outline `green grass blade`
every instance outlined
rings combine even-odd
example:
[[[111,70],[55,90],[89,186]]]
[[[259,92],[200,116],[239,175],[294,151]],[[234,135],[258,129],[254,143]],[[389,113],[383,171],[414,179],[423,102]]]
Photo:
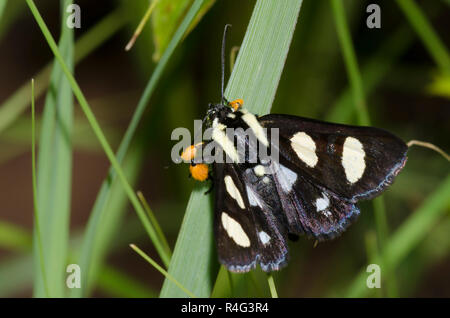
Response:
[[[343,2],[339,0],[331,0],[332,7],[335,19],[337,32],[345,62],[350,82],[352,87],[353,99],[354,104],[357,110],[358,121],[360,125],[366,126],[370,125],[370,121],[367,109],[361,74],[360,73],[355,53],[351,39],[351,37],[344,10]]]
[[[433,59],[443,73],[450,75],[450,56],[445,46],[420,8],[413,0],[397,0],[397,3],[420,38]]]
[[[153,260],[134,244],[130,244],[130,247],[149,263],[162,274],[173,283],[184,293],[188,296],[192,298],[196,298],[196,296],[181,284],[166,271]]]
[[[379,264],[382,259],[385,265],[391,268],[395,268],[419,243],[423,241],[432,228],[438,221],[448,211],[448,207],[450,203],[450,176],[447,176],[435,192],[428,196],[421,206],[415,211],[411,215],[390,238],[382,254],[373,262]],[[366,287],[366,282],[367,274],[364,268],[351,284],[346,293],[348,297],[362,297],[367,296],[371,290]]]
[[[276,288],[273,276],[274,275],[270,274],[268,276],[268,282],[271,295],[272,298],[278,298],[278,294]]]
[[[156,86],[166,66],[176,47],[180,42],[184,34],[204,2],[203,0],[196,0],[186,15],[161,58],[154,71],[139,101],[130,123],[120,144],[116,155],[117,161],[121,163],[127,152],[138,125],[146,108]],[[79,264],[86,270],[82,276],[82,288],[74,291],[73,296],[79,296],[87,294],[83,286],[90,286],[86,281],[88,277],[95,278],[89,273],[91,268],[98,238],[97,237],[103,235],[102,223],[101,221],[106,210],[108,203],[111,199],[111,187],[115,182],[119,182],[112,166],[109,171],[108,176],[102,184],[101,188],[97,196],[96,201],[89,220],[80,257]]]
[[[116,10],[108,15],[92,28],[80,37],[75,46],[75,55],[74,59],[76,64],[83,60],[87,56],[102,44],[124,26],[125,20],[120,13],[120,10]],[[0,134],[20,117],[20,116],[29,106],[29,98],[30,84],[28,80],[0,105]],[[34,75],[36,85],[35,92],[36,98],[39,98],[46,90],[49,84],[49,79],[52,69],[52,63],[48,63],[41,71]]]
[[[31,143],[32,147],[32,180],[33,196],[34,218],[34,231],[36,251],[35,254],[35,258],[39,258],[35,262],[37,270],[36,272],[36,276],[39,277],[42,282],[42,287],[45,293],[45,296],[50,297],[47,277],[46,272],[45,260],[43,251],[42,236],[42,228],[40,224],[40,218],[38,198],[37,187],[36,159],[35,148],[36,150],[35,141],[35,107],[34,84],[34,80],[32,80],[31,88],[32,94],[31,102],[32,114],[32,131],[31,135],[32,141]]]
[[[243,98],[247,109],[258,114],[264,114],[269,112],[275,95],[287,55],[297,20],[302,1],[257,1],[232,74],[225,93],[228,99]],[[200,297],[210,297],[218,270],[217,260],[213,238],[213,217],[211,203],[211,196],[203,195],[208,186],[199,186],[192,192],[177,241],[169,270],[170,274],[196,295]],[[160,297],[186,297],[173,283],[166,279]],[[218,56],[220,51],[218,47]]]
[[[73,123],[73,98],[69,82],[63,76],[62,69],[55,60],[54,68],[52,73],[50,86],[46,98],[41,133],[38,163],[38,194],[37,201],[40,213],[42,241],[45,261],[45,271],[52,274],[48,281],[48,293],[53,297],[63,297],[65,290],[64,281],[69,234],[70,204],[72,160],[71,135]],[[67,28],[65,22],[68,14],[62,9],[61,22],[61,36],[59,45],[64,59],[69,68],[73,69],[73,29]],[[36,279],[34,289],[34,295],[41,298],[44,294],[44,282],[40,279]],[[61,8],[66,8],[71,2],[67,0],[61,0]],[[36,274],[42,270],[37,266]],[[34,251],[36,256],[38,251]]]
[[[335,19],[337,31],[341,48],[344,58],[352,89],[355,108],[357,112],[359,125],[366,126],[370,126],[370,118],[367,109],[367,105],[363,86],[363,82],[356,57],[355,51],[351,39],[351,35],[347,23],[343,3],[338,0],[331,0],[332,7]],[[384,242],[387,240],[388,230],[387,220],[383,197],[380,197],[373,200],[373,203],[378,244],[380,250],[384,250]],[[385,266],[386,272],[390,279],[386,280],[390,292],[390,296],[395,296],[396,283],[395,278],[391,273],[392,269]]]

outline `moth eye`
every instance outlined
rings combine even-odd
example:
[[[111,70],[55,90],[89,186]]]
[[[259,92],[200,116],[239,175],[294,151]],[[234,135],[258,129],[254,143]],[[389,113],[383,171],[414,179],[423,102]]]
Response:
[[[235,100],[230,102],[230,106],[232,107],[234,111],[236,111],[243,106],[243,100],[241,99],[237,99]]]

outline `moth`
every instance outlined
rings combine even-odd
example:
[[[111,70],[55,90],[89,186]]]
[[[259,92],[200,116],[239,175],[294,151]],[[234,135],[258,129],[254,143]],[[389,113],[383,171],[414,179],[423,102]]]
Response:
[[[212,131],[212,143],[226,155],[228,161],[212,163],[212,178],[215,190],[214,219],[214,230],[219,262],[232,272],[248,272],[259,264],[264,272],[280,270],[288,261],[288,239],[295,239],[302,234],[317,241],[331,240],[343,233],[361,213],[356,204],[360,200],[367,200],[376,197],[388,187],[406,163],[407,146],[401,139],[382,129],[329,123],[312,119],[282,114],[255,115],[246,110],[241,99],[228,102],[223,96],[224,54],[226,27],[222,49],[222,102],[217,104],[210,104],[204,121]],[[181,158],[192,161],[190,171],[194,179],[204,181],[211,175],[210,167],[204,163],[194,163],[193,159],[198,156],[198,149],[208,144],[196,144],[184,150]],[[266,147],[278,152],[278,160],[262,161],[257,155],[256,162],[248,160],[251,155],[258,151],[250,140],[257,140],[257,147]],[[228,128],[245,130],[248,134],[236,134],[230,138],[225,132]],[[243,145],[245,150],[242,161],[237,156],[239,145]],[[271,135],[274,128],[278,133],[277,144],[273,143]]]

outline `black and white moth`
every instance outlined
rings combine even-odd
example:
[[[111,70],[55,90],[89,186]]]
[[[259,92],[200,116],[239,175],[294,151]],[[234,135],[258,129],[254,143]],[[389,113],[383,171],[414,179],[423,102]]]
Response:
[[[278,270],[288,263],[288,237],[306,236],[321,241],[333,239],[345,231],[360,213],[356,201],[375,198],[391,184],[406,162],[407,145],[394,135],[381,129],[329,123],[290,115],[271,114],[259,117],[242,108],[243,100],[228,102],[223,96],[221,104],[210,104],[204,121],[212,130],[212,142],[223,151],[230,161],[212,164],[212,173],[215,190],[214,229],[219,261],[229,270],[235,272],[247,272],[259,264],[264,272]],[[233,140],[225,134],[227,128],[247,130],[258,140],[258,147],[266,147],[279,152],[279,160],[266,162],[248,162],[249,154],[255,151],[248,135],[235,133]],[[207,166],[202,163],[190,165],[193,178],[203,181],[206,177]],[[244,144],[247,152],[243,161],[237,160],[237,144]],[[277,146],[271,143],[271,128],[278,129],[279,138]],[[195,158],[194,151],[188,157],[185,150],[184,157]],[[205,177],[196,178],[197,174]]]

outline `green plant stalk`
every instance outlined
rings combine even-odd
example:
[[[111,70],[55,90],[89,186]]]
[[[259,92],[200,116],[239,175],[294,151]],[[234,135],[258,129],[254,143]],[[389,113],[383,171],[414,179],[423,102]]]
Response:
[[[147,218],[144,210],[130,185],[127,180],[122,170],[120,165],[106,139],[79,86],[63,60],[55,42],[40,14],[33,1],[34,0],[26,0],[27,3],[41,30],[49,45],[70,83],[73,91],[94,132],[107,156],[115,170],[119,179],[121,182],[131,202],[153,243],[162,260],[166,264],[168,264],[169,258],[158,239],[154,230]]]
[[[46,296],[50,297],[46,274],[45,268],[45,261],[43,251],[43,246],[42,242],[41,229],[39,221],[39,212],[37,194],[36,169],[35,139],[35,107],[34,84],[34,80],[32,79],[31,83],[32,99],[31,97],[32,129],[32,168],[32,177],[33,195],[34,217],[35,226],[34,227],[35,234],[37,239],[36,243],[38,248],[39,262],[41,271],[42,279]]]
[[[88,55],[102,44],[120,29],[123,27],[126,21],[120,13],[120,10],[115,10],[79,38],[75,45],[75,52],[74,61],[76,65]],[[29,104],[29,99],[30,83],[27,81],[19,88],[6,100],[0,106],[0,134],[19,118],[19,117],[27,108]],[[48,80],[50,76],[53,64],[49,63],[34,76],[36,82],[35,93],[36,98],[39,98],[47,89],[49,82]]]
[[[344,58],[352,89],[354,102],[358,117],[358,124],[364,126],[370,126],[370,118],[367,109],[367,107],[361,74],[358,65],[353,45],[351,39],[351,35],[346,21],[345,12],[343,4],[340,0],[331,0],[332,7],[335,19],[337,32]],[[380,197],[373,200],[373,204],[376,224],[378,243],[379,241],[379,248],[381,251],[384,247],[383,243],[387,239],[388,231],[387,221],[383,198]],[[395,289],[396,284],[394,276],[390,274],[393,269],[386,267],[386,272],[389,273],[388,285],[393,284],[393,287],[388,287],[392,295]]]
[[[398,229],[390,238],[385,248],[379,256],[375,259],[375,263],[379,263],[383,259],[383,265],[394,268],[424,239],[434,225],[446,212],[450,203],[450,176],[448,176],[439,186],[422,204]],[[346,294],[349,297],[365,297],[370,291],[366,286],[365,282],[367,274],[364,268],[356,277],[350,285]]]
[[[388,223],[387,223],[385,206],[383,196],[377,198],[373,201],[375,222],[377,237],[377,242],[378,249],[376,250],[382,251],[385,249],[387,238],[388,240],[389,234]],[[386,292],[388,297],[398,297],[398,292],[397,281],[394,272],[395,268],[390,268],[382,263],[380,265],[383,270],[386,284]]]
[[[269,274],[267,280],[268,278],[268,283],[272,299],[273,298],[278,298],[278,296],[275,284],[274,279],[272,274]]]
[[[359,125],[369,126],[370,122],[365,99],[362,80],[353,46],[349,29],[346,19],[343,3],[341,0],[331,0],[332,7],[335,19],[336,27],[337,32],[346,67],[349,78],[352,88],[354,104],[357,110],[358,119]]]
[[[153,260],[146,254],[134,244],[130,244],[130,247],[135,251],[149,263],[162,274],[173,283],[183,292],[187,295],[192,298],[196,298],[196,296],[182,285],[166,271]]]
[[[274,98],[288,52],[300,9],[302,1],[257,1],[234,68],[228,83],[225,94],[228,99],[242,98],[248,110],[261,115],[269,112]],[[217,258],[213,238],[213,219],[211,197],[203,194],[207,189],[207,185],[198,185],[191,194],[176,244],[168,272],[187,288],[200,297],[210,297],[218,270]],[[185,297],[173,283],[166,279],[159,297]],[[220,86],[218,82],[218,92]]]
[[[127,152],[133,137],[154,90],[166,66],[176,47],[181,40],[187,29],[205,0],[196,0],[191,7],[173,37],[163,54],[142,94],[132,118],[117,151],[116,156],[118,162],[122,162]],[[111,167],[106,178],[103,182],[97,197],[89,219],[81,253],[79,264],[86,270],[82,276],[82,281],[86,282],[87,277],[90,277],[89,272],[92,265],[93,254],[95,249],[95,243],[101,232],[101,219],[106,210],[107,203],[110,199],[111,192],[110,190],[117,178],[113,168]],[[85,293],[84,286],[88,285],[85,282],[80,289],[75,290],[73,296],[79,297]],[[164,262],[165,266],[169,264]]]
[[[434,30],[431,24],[423,13],[418,5],[412,0],[397,0],[398,5],[405,15],[411,25],[421,39],[425,47],[440,69],[444,73],[448,76],[450,76],[450,56],[444,44]]]

